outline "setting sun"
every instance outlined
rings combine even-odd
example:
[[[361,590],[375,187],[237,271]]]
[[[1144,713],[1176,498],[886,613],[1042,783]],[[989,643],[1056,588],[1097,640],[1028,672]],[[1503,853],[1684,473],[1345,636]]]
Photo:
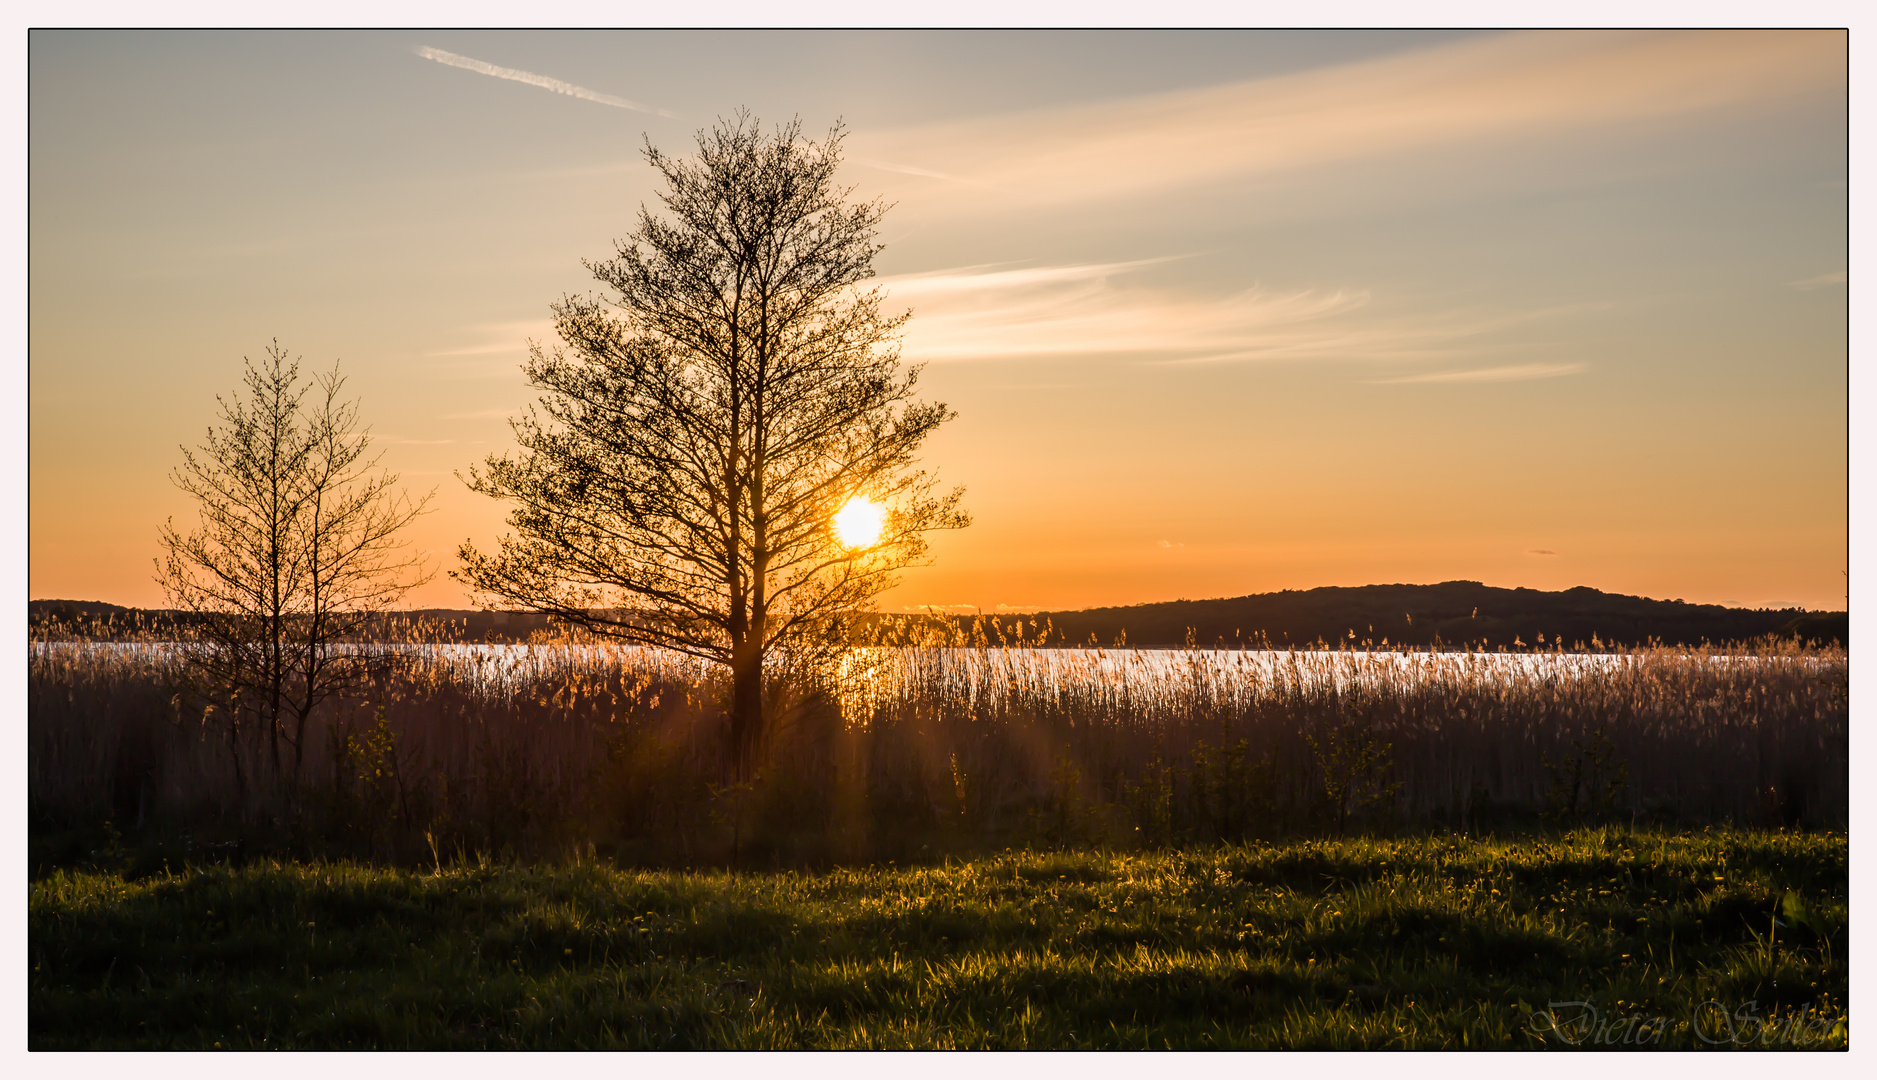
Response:
[[[835,516],[833,522],[837,537],[845,546],[856,549],[869,547],[878,542],[884,524],[885,508],[865,497],[857,495],[851,498]]]

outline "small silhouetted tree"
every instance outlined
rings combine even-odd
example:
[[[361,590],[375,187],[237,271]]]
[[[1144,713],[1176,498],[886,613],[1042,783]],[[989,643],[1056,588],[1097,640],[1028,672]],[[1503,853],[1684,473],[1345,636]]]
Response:
[[[731,769],[746,776],[765,727],[763,695],[765,659],[816,640],[837,617],[861,608],[925,552],[924,531],[967,525],[958,490],[938,496],[933,478],[912,469],[919,444],[952,414],[944,405],[913,400],[918,368],[901,368],[896,341],[907,316],[882,314],[882,294],[859,286],[872,276],[881,203],[853,203],[834,181],[842,136],[838,126],[820,144],[801,138],[797,121],[766,134],[746,113],[699,136],[695,159],[671,158],[648,144],[645,157],[664,177],[664,217],[641,207],[638,227],[609,260],[586,264],[611,297],[566,297],[553,307],[561,347],[532,346],[525,373],[542,397],[512,424],[521,452],[491,458],[466,478],[470,488],[515,503],[499,553],[487,556],[465,541],[460,579],[503,604],[555,616],[626,642],[663,647],[724,664],[730,673],[729,748]],[[885,508],[884,526],[875,543],[849,548],[830,526],[838,510],[858,496]]]
[[[261,362],[246,361],[243,394],[219,399],[219,416],[198,448],[183,447],[184,463],[172,472],[172,481],[195,500],[201,519],[194,531],[178,531],[172,518],[162,529],[156,579],[172,606],[193,616],[183,653],[225,715],[240,784],[243,740],[259,740],[275,773],[297,785],[304,757],[308,717],[319,705],[353,686],[361,676],[361,654],[342,645],[370,617],[428,578],[422,563],[397,536],[401,529],[426,509],[430,495],[414,501],[397,490],[398,476],[381,468],[355,403],[342,401],[339,366],[307,383],[276,341]],[[282,761],[282,742],[292,751],[291,765]]]

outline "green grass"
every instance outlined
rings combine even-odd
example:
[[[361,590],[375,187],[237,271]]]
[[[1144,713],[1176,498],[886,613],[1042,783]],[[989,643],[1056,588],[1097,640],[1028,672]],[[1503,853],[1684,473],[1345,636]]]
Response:
[[[1605,830],[1515,839],[1418,838],[1213,847],[1156,853],[1022,852],[942,865],[792,873],[626,871],[598,865],[445,867],[438,873],[339,864],[211,866],[129,880],[117,873],[58,869],[30,885],[30,1047],[53,1048],[1235,1048],[1520,1048],[1633,1043],[1700,1048],[1710,1044],[1846,1046],[1846,836],[1737,831],[1664,834]]]

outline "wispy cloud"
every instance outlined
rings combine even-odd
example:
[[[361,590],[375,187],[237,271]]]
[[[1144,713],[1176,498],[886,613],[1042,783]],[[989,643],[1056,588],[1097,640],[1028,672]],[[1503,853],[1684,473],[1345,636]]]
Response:
[[[525,352],[527,347],[525,342],[508,342],[493,342],[470,346],[448,349],[426,351],[423,355],[427,357],[462,357]]]
[[[668,110],[591,90],[562,80],[517,69],[504,67],[426,46],[418,46],[413,51],[417,56],[455,67],[502,79],[519,82],[568,96],[605,105],[672,118],[674,114]]]
[[[1175,261],[1186,256],[1164,256],[1130,261],[1019,268],[1003,270],[994,268],[999,264],[984,264],[926,272],[906,274],[880,279],[880,284],[887,287],[895,298],[913,298],[948,293],[979,293],[1031,286],[1104,280],[1113,276],[1146,267]]]
[[[1466,370],[1425,373],[1371,381],[1384,384],[1425,383],[1511,382],[1554,378],[1577,374],[1587,370],[1587,365],[1582,363],[1531,363]]]
[[[1789,287],[1803,291],[1825,286],[1848,283],[1848,271],[1840,270],[1797,281],[1789,282]]]
[[[505,418],[515,415],[519,412],[519,408],[500,408],[438,415],[438,419],[451,420],[471,420]]]
[[[849,158],[850,163],[871,168],[908,175],[927,177],[956,182],[961,179],[950,174],[916,166],[867,158]],[[973,181],[963,181],[981,187],[986,185]]]
[[[461,336],[482,339],[427,351],[423,353],[444,376],[451,379],[505,379],[518,378],[520,360],[527,355],[529,341],[550,343],[555,339],[554,324],[548,320],[521,320],[470,325],[460,329]]]
[[[1525,554],[1535,556],[1546,556],[1555,557],[1557,552],[1547,549],[1526,549]]]
[[[1273,290],[1257,287],[1214,298],[1142,283],[1129,275],[1175,258],[1165,257],[1121,262],[1029,267],[971,266],[881,279],[893,304],[909,303],[916,313],[903,344],[906,357],[917,362],[1121,355],[1179,364],[1282,360],[1345,359],[1410,362],[1449,361],[1471,352],[1464,340],[1564,311],[1512,312],[1449,311],[1408,316],[1369,312],[1370,292],[1360,289]]]
[[[1417,152],[1444,152],[1493,140],[1561,137],[1707,113],[1777,107],[1796,98],[1845,92],[1842,34],[1726,32],[1580,32],[1512,33],[1274,78],[894,131],[856,132],[852,148],[873,163],[919,159],[926,166],[896,170],[961,180],[1005,191],[1016,205],[1061,205],[1223,180],[1306,170]]]
[[[1141,286],[1118,288],[1110,280],[1169,259],[1017,268],[974,266],[882,279],[893,304],[910,303],[918,315],[910,325],[905,344],[906,357],[917,360],[958,360],[1102,354],[1189,355],[1246,347],[1255,331],[1313,320],[1362,306],[1368,295],[1338,291],[1276,293],[1256,288],[1215,300]]]
[[[483,341],[424,351],[425,357],[457,357],[526,352],[530,341],[548,341],[554,338],[554,323],[545,319],[481,324],[462,328],[466,333],[483,337]]]

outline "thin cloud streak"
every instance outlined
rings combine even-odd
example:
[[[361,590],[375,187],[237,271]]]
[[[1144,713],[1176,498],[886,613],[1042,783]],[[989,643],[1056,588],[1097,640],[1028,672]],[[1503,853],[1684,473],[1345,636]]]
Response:
[[[961,182],[980,187],[987,186],[979,182],[965,180],[950,174],[916,166],[865,158],[849,158],[850,163],[885,171],[938,179],[953,182]]]
[[[1244,348],[1212,354],[1162,361],[1174,365],[1211,364],[1235,362],[1325,359],[1356,359],[1382,361],[1420,361],[1461,358],[1485,347],[1463,345],[1464,341],[1542,319],[1583,310],[1580,306],[1515,312],[1452,311],[1412,316],[1399,316],[1347,328],[1309,326],[1285,333],[1265,334]]]
[[[512,408],[492,409],[439,415],[436,419],[449,420],[473,420],[507,418],[517,414],[518,409]]]
[[[1380,384],[1499,382],[1526,381],[1567,376],[1582,373],[1588,369],[1585,363],[1567,363],[1557,364],[1533,363],[1520,365],[1510,365],[1471,370],[1429,373],[1371,381]]]
[[[1188,256],[1166,256],[1119,262],[1036,267],[1008,270],[993,269],[999,264],[984,264],[926,272],[897,275],[878,279],[878,284],[886,288],[896,297],[954,293],[981,293],[1030,286],[1083,281],[1099,281],[1115,275],[1149,266],[1167,263]]]
[[[554,78],[516,69],[503,67],[427,46],[418,46],[412,50],[417,56],[455,67],[502,79],[519,82],[568,96],[605,105],[677,119],[675,114],[661,108],[598,92]]]
[[[1841,270],[1797,281],[1789,282],[1789,287],[1802,291],[1808,291],[1815,288],[1831,285],[1844,284],[1848,282],[1848,271]]]
[[[1278,294],[1255,288],[1221,300],[1190,298],[1148,288],[1116,289],[1108,279],[1170,259],[1161,258],[1124,262],[1007,269],[969,267],[882,279],[893,302],[912,301],[916,315],[906,335],[905,355],[912,360],[959,360],[1120,353],[1166,354],[1244,348],[1257,329],[1306,322],[1363,306],[1368,294],[1337,291]]]
[[[1087,202],[1250,176],[1285,173],[1497,140],[1563,136],[1703,113],[1778,108],[1800,98],[1844,93],[1841,35],[1802,32],[1588,32],[1512,33],[1316,71],[1214,87],[890,132],[856,133],[854,147],[874,161],[918,159],[931,164],[921,175],[937,175],[1003,190],[1014,204]],[[928,189],[920,201],[942,199],[944,189]]]
[[[478,356],[527,351],[527,343],[500,342],[452,349],[426,351],[423,355],[430,358]]]
[[[1159,258],[1124,262],[1000,269],[994,266],[974,266],[881,279],[893,303],[910,301],[915,313],[904,342],[904,356],[913,361],[960,361],[1128,354],[1174,364],[1323,359],[1430,361],[1467,356],[1464,340],[1577,308],[1508,313],[1451,312],[1414,316],[1365,316],[1371,297],[1367,290],[1321,289],[1281,292],[1255,287],[1219,299],[1118,282],[1131,272],[1171,260]]]
[[[527,352],[529,341],[546,341],[554,338],[555,328],[552,320],[536,319],[470,325],[462,328],[465,332],[486,338],[482,343],[425,351],[422,355],[427,358],[465,357]]]

